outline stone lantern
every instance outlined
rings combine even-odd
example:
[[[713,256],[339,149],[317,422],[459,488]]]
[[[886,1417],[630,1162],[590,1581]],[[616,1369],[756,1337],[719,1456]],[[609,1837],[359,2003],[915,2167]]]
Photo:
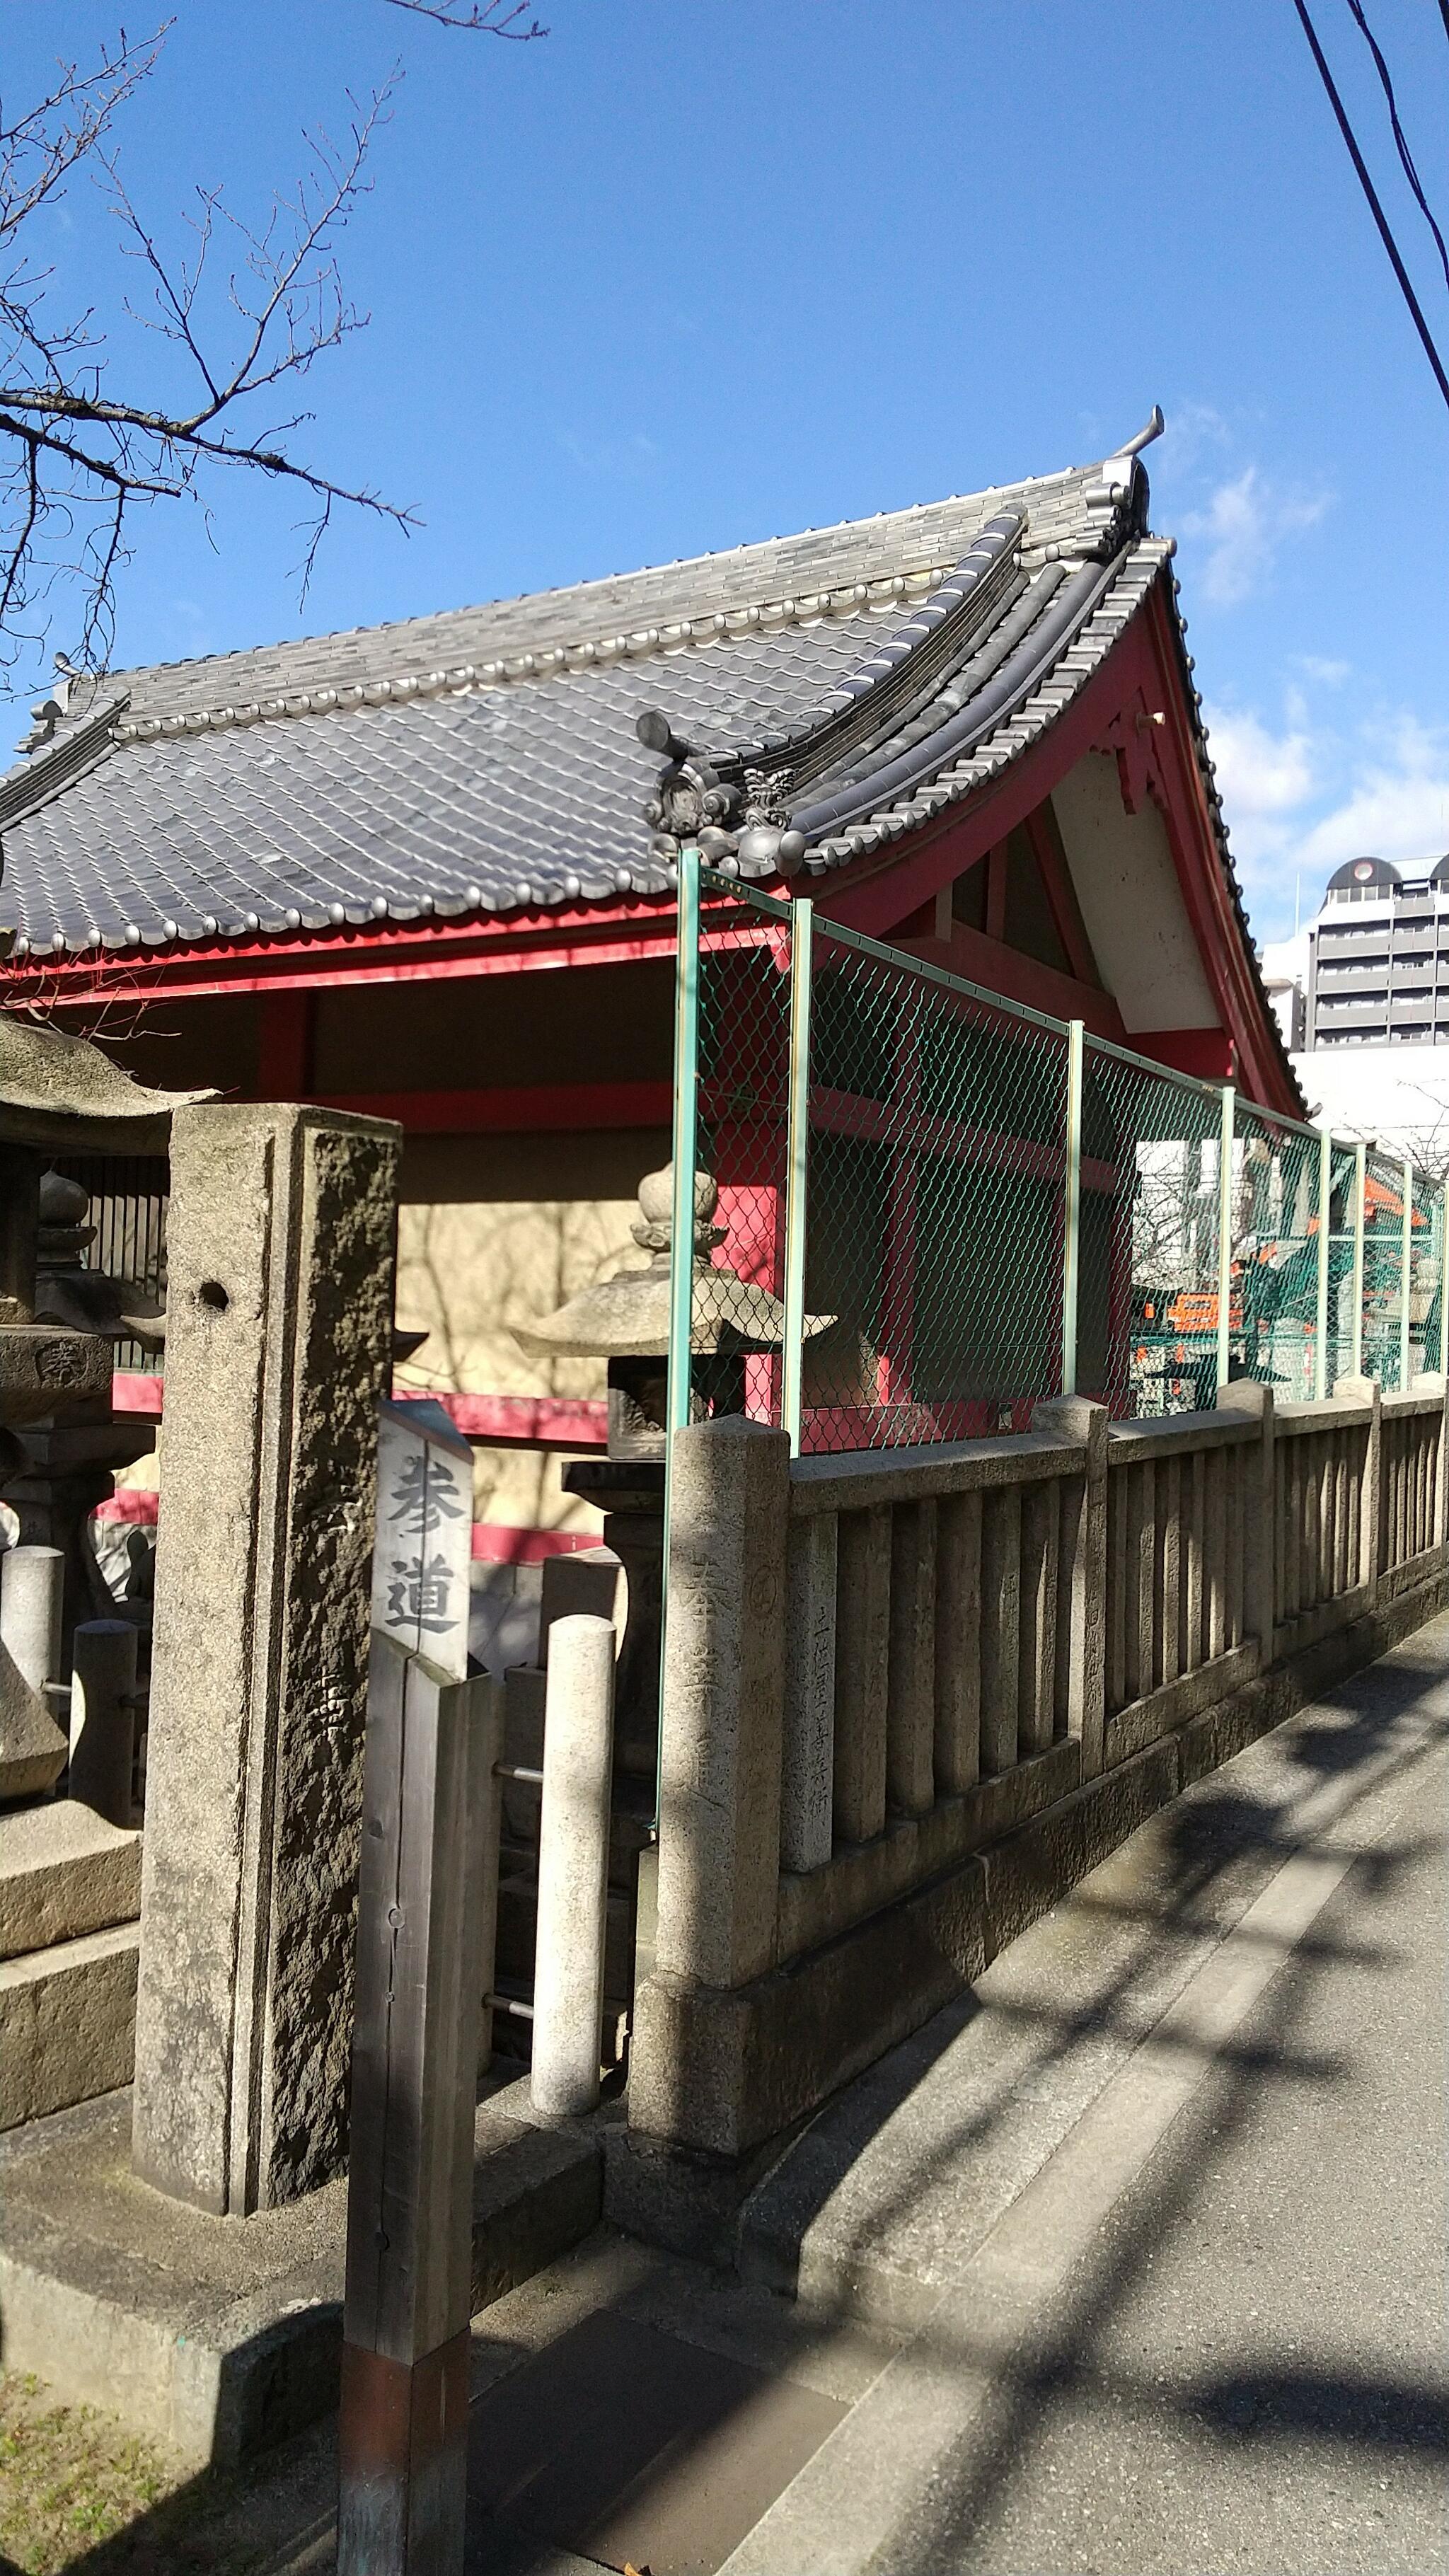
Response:
[[[87,1235],[84,1194],[48,1169],[56,1157],[165,1153],[173,1108],[209,1094],[170,1094],[142,1087],[87,1041],[0,1012],[0,1491],[15,1498],[24,1538],[63,1544],[66,1560],[65,1635],[76,1621],[112,1607],[90,1584],[82,1526],[85,1513],[111,1486],[111,1470],[150,1446],[151,1430],[113,1423],[111,1407],[113,1344],[117,1338],[154,1338],[159,1325],[153,1302],[80,1268]],[[67,1739],[6,1654],[0,1653],[0,1802],[45,1794],[65,1766]]]
[[[542,1358],[603,1357],[607,1362],[608,1452],[605,1459],[576,1461],[564,1472],[564,1487],[604,1513],[603,1543],[622,1560],[628,1587],[628,1610],[616,1690],[616,1742],[620,1769],[653,1784],[657,1755],[673,1190],[672,1166],[641,1180],[632,1238],[651,1257],[647,1267],[624,1270],[579,1292],[552,1315],[513,1329],[524,1352]],[[714,1222],[719,1190],[712,1174],[696,1173],[691,1353],[691,1418],[745,1411],[747,1358],[781,1352],[785,1310],[779,1298],[713,1259],[728,1230]],[[834,1317],[806,1316],[807,1338],[827,1329]]]

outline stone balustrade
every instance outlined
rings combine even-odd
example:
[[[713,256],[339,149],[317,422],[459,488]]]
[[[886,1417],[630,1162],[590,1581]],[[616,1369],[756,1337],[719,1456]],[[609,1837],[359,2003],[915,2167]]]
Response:
[[[1275,1405],[1272,1388],[1235,1380],[1210,1412],[1110,1426],[1102,1406],[1073,1398],[1039,1406],[1030,1433],[913,1450],[790,1461],[784,1435],[734,1418],[694,1426],[674,1436],[655,1950],[637,1999],[629,2114],[638,2140],[740,2159],[786,2127],[978,1973],[991,1951],[1179,1789],[1441,1606],[1445,1590],[1445,1383],[1422,1377],[1402,1396],[1350,1379],[1325,1403]]]

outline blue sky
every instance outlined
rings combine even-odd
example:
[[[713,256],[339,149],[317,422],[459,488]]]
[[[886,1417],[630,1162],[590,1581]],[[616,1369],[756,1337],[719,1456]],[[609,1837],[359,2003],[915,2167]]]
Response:
[[[345,121],[345,96],[405,66],[365,199],[341,248],[346,284],[371,323],[312,373],[301,453],[420,512],[412,537],[352,515],[332,529],[304,610],[298,608],[296,504],[237,477],[211,486],[209,507],[153,511],[122,577],[117,662],[187,655],[533,589],[901,505],[1102,455],[1163,403],[1170,433],[1150,454],[1156,525],[1179,536],[1184,603],[1255,930],[1278,936],[1337,859],[1366,848],[1401,857],[1449,849],[1449,628],[1445,616],[1449,424],[1352,177],[1288,0],[539,0],[548,40],[519,47],[443,31],[376,0],[178,0],[159,70],[119,130],[128,186],[168,242],[190,186],[219,181],[253,214],[299,167],[303,126]],[[1449,52],[1435,0],[1375,0],[1430,193],[1449,212]],[[1342,0],[1314,6],[1444,340],[1449,310],[1393,161],[1376,85]],[[125,285],[92,189],[78,184],[43,240],[58,300],[89,299],[111,321]],[[79,53],[117,24],[94,0],[4,0],[7,108],[61,47]]]

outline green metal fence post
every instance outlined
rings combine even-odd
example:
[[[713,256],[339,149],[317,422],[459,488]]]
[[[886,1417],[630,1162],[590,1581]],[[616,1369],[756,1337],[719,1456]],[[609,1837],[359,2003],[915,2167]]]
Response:
[[[1075,1019],[1068,1023],[1065,1196],[1063,1265],[1062,1394],[1075,1395],[1077,1387],[1078,1331],[1080,1258],[1080,1202],[1084,1041],[1084,1023]]]
[[[679,856],[673,1124],[673,1189],[669,1352],[668,1359],[668,1426],[671,1434],[690,1421],[692,1370],[692,1325],[698,1090],[700,891],[700,852],[685,846]]]
[[[1444,1279],[1444,1271],[1449,1265],[1449,1181],[1439,1181],[1439,1376],[1449,1379],[1449,1280]]]
[[[782,1424],[789,1436],[792,1457],[800,1455],[809,1139],[813,902],[801,897],[792,903],[786,1218],[783,1303]]]
[[[668,1618],[673,1433],[690,1423],[692,1391],[692,1327],[698,1103],[700,901],[700,852],[693,846],[680,851],[678,871],[672,1177],[671,1266],[664,1486],[663,1580],[659,1648],[659,1710],[652,1828],[657,1837],[660,1824]]]
[[[1219,1163],[1219,1199],[1217,1371],[1219,1385],[1229,1382],[1231,1357],[1232,1186],[1232,1171],[1236,1097],[1234,1084],[1226,1084],[1222,1088]]]
[[[1400,1395],[1408,1386],[1408,1286],[1413,1275],[1413,1157],[1406,1153],[1403,1162],[1403,1286],[1400,1290],[1400,1309],[1397,1313],[1397,1381],[1400,1385]]]
[[[1317,1250],[1315,1396],[1321,1402],[1329,1393],[1328,1340],[1330,1273],[1330,1229],[1332,1182],[1332,1136],[1325,1129],[1320,1136],[1318,1187],[1318,1241]]]
[[[1353,1306],[1351,1352],[1351,1373],[1356,1379],[1363,1375],[1363,1314],[1365,1275],[1365,1232],[1366,1216],[1367,1150],[1365,1143],[1360,1141],[1355,1144],[1355,1210],[1353,1266]]]

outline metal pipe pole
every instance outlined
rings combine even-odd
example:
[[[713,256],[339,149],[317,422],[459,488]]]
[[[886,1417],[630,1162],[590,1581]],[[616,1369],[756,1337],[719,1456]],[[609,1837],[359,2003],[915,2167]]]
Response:
[[[1233,1147],[1235,1127],[1235,1086],[1229,1083],[1222,1088],[1219,1169],[1219,1213],[1217,1351],[1217,1374],[1219,1385],[1229,1383],[1231,1363],[1232,1182]]]
[[[1077,1390],[1080,1241],[1080,1199],[1084,1049],[1084,1025],[1079,1019],[1068,1022],[1065,1195],[1063,1260],[1062,1395],[1073,1396]]]
[[[1355,1221],[1353,1267],[1353,1301],[1351,1373],[1356,1379],[1363,1375],[1363,1310],[1364,1302],[1367,1147],[1360,1140],[1355,1146]]]
[[[786,1218],[783,1293],[782,1427],[788,1432],[792,1458],[800,1455],[804,1324],[805,1264],[807,1228],[813,930],[813,901],[801,897],[792,903]]]
[[[692,1317],[697,1149],[699,1002],[700,852],[692,846],[681,849],[678,870],[678,925],[676,982],[670,1328],[668,1367],[668,1425],[670,1432],[689,1424],[691,1404]]]
[[[1443,1276],[1449,1266],[1449,1181],[1439,1181],[1439,1376],[1449,1379],[1449,1281]]]
[[[1329,1393],[1328,1344],[1330,1271],[1330,1230],[1332,1175],[1332,1136],[1326,1129],[1320,1136],[1318,1181],[1318,1220],[1316,1324],[1315,1395],[1321,1402]]]
[[[664,1473],[664,1513],[659,1651],[659,1711],[655,1773],[654,1831],[659,1829],[663,1730],[665,1713],[664,1676],[667,1648],[673,1433],[689,1424],[692,1407],[692,1325],[698,1122],[699,982],[701,912],[700,851],[691,844],[681,849],[678,863],[672,1169],[671,1267]]]
[[[1408,1293],[1413,1275],[1413,1157],[1406,1153],[1403,1162],[1403,1286],[1400,1290],[1400,1309],[1397,1313],[1397,1381],[1402,1389],[1408,1386]]]

